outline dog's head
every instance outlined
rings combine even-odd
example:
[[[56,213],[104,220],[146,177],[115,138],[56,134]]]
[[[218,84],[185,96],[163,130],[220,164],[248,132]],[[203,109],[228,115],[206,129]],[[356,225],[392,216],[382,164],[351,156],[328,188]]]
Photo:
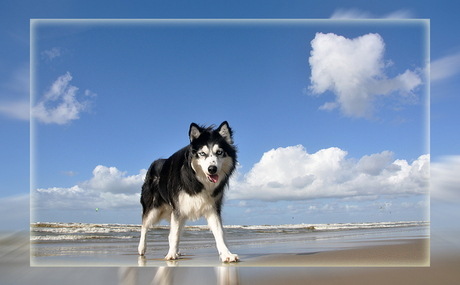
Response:
[[[191,166],[200,179],[202,183],[209,183],[213,185],[217,185],[231,175],[235,168],[236,164],[236,149],[233,143],[233,133],[227,122],[225,120],[217,129],[213,129],[213,127],[201,127],[194,123],[191,124],[189,132],[190,143],[193,157],[191,162]]]

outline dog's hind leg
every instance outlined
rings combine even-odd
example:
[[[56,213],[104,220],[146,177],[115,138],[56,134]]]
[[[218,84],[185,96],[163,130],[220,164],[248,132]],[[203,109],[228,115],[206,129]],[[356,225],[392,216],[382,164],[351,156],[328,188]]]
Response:
[[[152,208],[147,214],[143,216],[143,221],[141,229],[140,242],[139,241],[138,251],[139,255],[144,255],[146,250],[147,237],[147,233],[150,226],[159,222],[161,217],[161,211],[160,209]]]
[[[174,260],[179,258],[179,242],[182,230],[185,223],[185,219],[178,214],[173,211],[171,214],[170,232],[169,235],[169,247],[170,245],[169,251],[165,258],[165,259],[170,260]]]

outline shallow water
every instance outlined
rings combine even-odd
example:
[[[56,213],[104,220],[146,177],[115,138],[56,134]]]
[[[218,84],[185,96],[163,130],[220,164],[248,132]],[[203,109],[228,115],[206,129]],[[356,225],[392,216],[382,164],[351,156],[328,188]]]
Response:
[[[137,249],[140,233],[140,225],[101,224],[60,223],[36,223],[31,225],[31,266],[90,266],[94,265],[123,266],[147,265],[154,266],[165,266],[164,256],[167,252],[169,227],[165,226],[154,227],[149,232],[147,240],[147,252],[144,259],[138,258]],[[358,247],[385,241],[386,245],[391,240],[413,239],[429,237],[429,222],[408,222],[365,223],[345,224],[324,224],[270,225],[255,226],[233,225],[225,227],[227,245],[232,252],[239,254],[240,258],[245,258],[259,254],[268,254],[309,253]],[[187,226],[181,239],[180,250],[183,255],[180,264],[186,266],[219,266],[219,261],[214,239],[212,234],[206,226]]]

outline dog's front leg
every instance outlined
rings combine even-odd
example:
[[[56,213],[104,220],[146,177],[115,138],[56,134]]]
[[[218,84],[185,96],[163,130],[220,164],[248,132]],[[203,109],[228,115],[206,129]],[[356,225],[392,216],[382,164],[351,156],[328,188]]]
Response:
[[[238,256],[236,254],[232,254],[227,247],[224,240],[223,228],[222,226],[221,217],[214,210],[210,215],[206,217],[210,228],[215,238],[217,248],[219,252],[222,262],[235,262],[239,260]]]
[[[170,232],[169,235],[169,251],[165,258],[167,260],[174,260],[179,258],[179,242],[183,226],[184,226],[185,222],[185,220],[180,214],[173,211],[171,214]]]

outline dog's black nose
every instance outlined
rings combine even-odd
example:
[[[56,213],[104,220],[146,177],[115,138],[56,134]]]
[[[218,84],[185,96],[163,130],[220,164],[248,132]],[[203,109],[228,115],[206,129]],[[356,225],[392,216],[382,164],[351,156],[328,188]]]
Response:
[[[217,170],[217,167],[215,166],[209,166],[208,169],[209,174],[214,175],[212,174],[216,174]]]

